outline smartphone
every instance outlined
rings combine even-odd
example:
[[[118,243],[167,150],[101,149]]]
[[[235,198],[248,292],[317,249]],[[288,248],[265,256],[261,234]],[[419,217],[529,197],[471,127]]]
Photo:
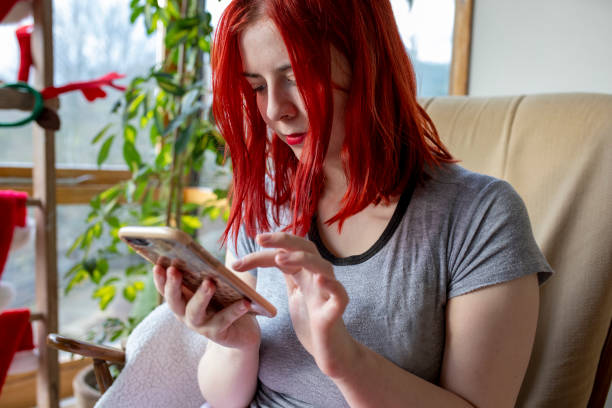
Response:
[[[209,305],[215,310],[220,310],[241,299],[247,299],[251,304],[252,311],[256,314],[271,317],[276,315],[276,308],[246,283],[240,279],[211,254],[196,242],[185,232],[170,227],[152,227],[128,226],[120,228],[118,237],[144,258],[154,264],[159,264],[164,267],[174,266],[183,273],[183,285],[194,293],[206,277],[211,278],[217,287]]]

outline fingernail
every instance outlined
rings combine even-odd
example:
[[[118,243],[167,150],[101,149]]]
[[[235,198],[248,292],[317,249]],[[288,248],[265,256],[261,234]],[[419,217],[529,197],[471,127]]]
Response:
[[[270,239],[269,235],[264,234],[260,234],[258,237],[259,242],[260,244],[264,244],[270,241]]]
[[[246,301],[242,301],[244,302],[241,302],[240,307],[240,311],[242,312],[246,312],[248,310],[249,306],[247,302]]]
[[[235,269],[239,268],[243,265],[243,261],[241,260],[239,260],[237,261],[232,264],[232,268]]]
[[[277,256],[277,261],[282,262],[284,262],[288,260],[289,258],[289,253],[285,252],[280,252]]]

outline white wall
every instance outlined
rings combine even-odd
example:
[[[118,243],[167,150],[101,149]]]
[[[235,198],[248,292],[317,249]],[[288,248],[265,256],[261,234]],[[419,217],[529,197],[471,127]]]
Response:
[[[612,93],[612,0],[475,0],[473,19],[472,46],[469,94],[481,96],[579,91]]]

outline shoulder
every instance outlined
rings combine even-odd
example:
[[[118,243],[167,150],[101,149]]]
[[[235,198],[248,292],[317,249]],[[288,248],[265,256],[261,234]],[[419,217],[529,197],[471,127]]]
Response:
[[[444,191],[447,194],[456,194],[466,197],[475,197],[483,194],[502,195],[516,195],[516,192],[510,184],[504,180],[487,175],[471,171],[456,164],[445,164],[427,173],[428,177],[422,187],[426,190],[438,192]]]
[[[496,207],[496,212],[517,211],[525,211],[524,203],[513,187],[506,181],[490,176],[474,172],[455,164],[441,166],[431,171],[427,171],[428,179],[416,188],[414,196],[415,201],[420,203],[428,208],[443,211],[452,216],[461,215],[465,216]]]

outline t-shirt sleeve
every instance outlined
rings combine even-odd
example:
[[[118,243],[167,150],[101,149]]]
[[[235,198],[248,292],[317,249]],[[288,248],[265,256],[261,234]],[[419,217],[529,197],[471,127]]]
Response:
[[[457,215],[452,234],[452,245],[449,258],[449,277],[448,298],[458,296],[487,286],[512,280],[530,274],[537,273],[540,284],[550,277],[552,270],[535,241],[524,202],[510,184],[501,180],[493,180],[472,198],[462,205],[463,210]]]
[[[251,253],[256,252],[256,245],[254,239],[249,237],[246,233],[245,228],[241,225],[238,235],[236,244],[234,241],[232,231],[228,234],[227,249],[237,260]],[[257,277],[257,268],[249,271],[253,276]]]

